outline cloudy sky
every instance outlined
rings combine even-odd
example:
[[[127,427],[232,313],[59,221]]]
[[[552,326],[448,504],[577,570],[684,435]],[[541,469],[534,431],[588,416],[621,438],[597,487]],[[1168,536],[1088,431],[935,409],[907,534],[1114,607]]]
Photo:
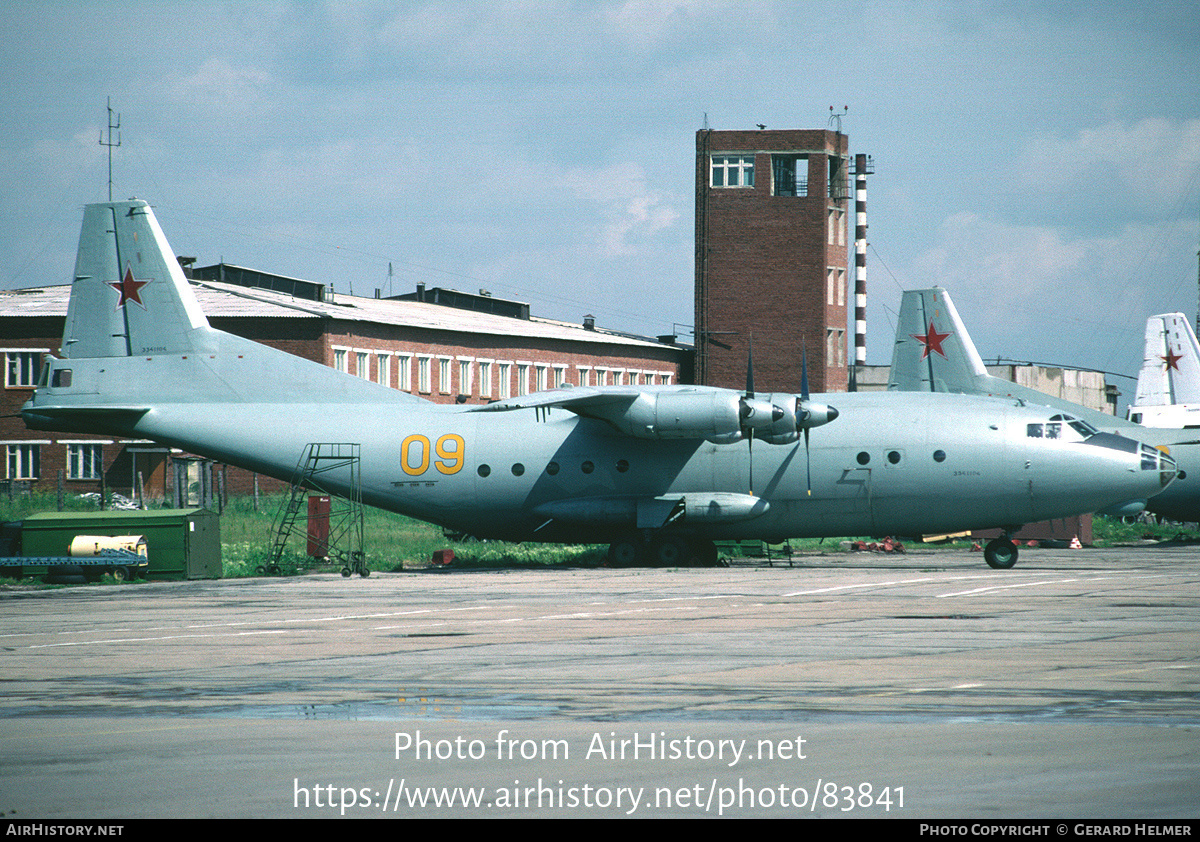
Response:
[[[107,120],[106,97],[121,116],[120,147],[113,154],[114,196],[149,199],[177,253],[331,283],[342,292],[411,291],[418,281],[527,300],[537,315],[574,320],[593,312],[601,325],[648,335],[692,328],[695,131],[701,128],[825,128],[835,105],[853,151],[871,154],[868,362],[888,364],[900,290],[937,284],[950,289],[985,358],[1005,356],[1137,374],[1145,316],[1175,310],[1196,316],[1200,193],[1200,20],[1194,2],[739,2],[716,0],[320,3],[258,2],[9,2],[1,10],[6,110],[0,218],[0,289],[68,282],[83,204],[107,197],[106,149],[98,143]]]

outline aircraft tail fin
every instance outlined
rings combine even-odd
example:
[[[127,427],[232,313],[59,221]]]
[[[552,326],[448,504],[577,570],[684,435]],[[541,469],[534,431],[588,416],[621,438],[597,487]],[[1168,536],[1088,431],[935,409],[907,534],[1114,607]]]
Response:
[[[904,291],[898,321],[888,390],[973,393],[989,391],[982,379],[987,379],[987,371],[947,291],[936,287],[931,289]]]
[[[1200,346],[1188,320],[1181,312],[1151,316],[1146,321],[1144,361],[1138,377],[1135,406],[1160,406],[1184,404],[1200,404]]]
[[[88,205],[85,209],[61,353],[66,358],[128,357],[195,352],[208,347],[208,323],[148,203],[137,200]]]

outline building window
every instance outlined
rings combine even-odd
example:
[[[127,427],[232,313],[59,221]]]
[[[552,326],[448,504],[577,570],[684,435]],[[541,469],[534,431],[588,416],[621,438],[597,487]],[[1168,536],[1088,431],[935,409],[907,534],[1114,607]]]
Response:
[[[74,480],[92,480],[99,479],[103,472],[103,446],[99,444],[69,444],[67,448],[67,478]]]
[[[32,388],[37,386],[41,370],[42,358],[45,351],[6,351],[5,382],[6,388]]]
[[[439,359],[439,391],[443,394],[449,394],[451,391],[451,376],[450,359],[443,357]]]
[[[536,386],[535,391],[541,392],[547,390],[547,378],[548,370],[545,365],[536,365]]]
[[[846,215],[844,210],[836,208],[830,208],[828,211],[828,219],[827,242],[830,245],[845,245],[846,229]]]
[[[831,366],[844,367],[846,364],[845,345],[844,339],[845,335],[845,330],[827,329],[826,365]]]
[[[673,376],[671,373],[662,373],[660,376],[662,385],[671,385]]]
[[[732,156],[712,156],[711,161],[711,187],[754,187],[754,155],[742,155]]]
[[[567,383],[566,374],[566,365],[553,365],[554,377],[554,388],[562,388]]]
[[[800,155],[774,154],[772,158],[772,195],[781,196],[804,197],[808,196],[808,156]]]
[[[409,393],[412,388],[412,382],[411,377],[412,373],[411,360],[411,356],[406,354],[398,355],[398,371],[399,379],[398,388]]]
[[[356,352],[356,375],[361,378],[366,379],[370,379],[369,364],[369,354],[366,352]]]
[[[11,480],[34,480],[40,478],[40,446],[32,444],[9,444],[7,448],[7,478]]]
[[[511,363],[502,362],[497,364],[498,369],[499,389],[499,398],[504,399],[511,397],[511,377],[510,373]]]
[[[846,306],[846,274],[844,269],[839,268],[837,271],[837,306]]]
[[[390,388],[392,385],[390,359],[390,355],[385,353],[377,353],[377,382]]]
[[[429,393],[431,390],[431,370],[430,372],[431,361],[431,357],[418,357],[418,390],[423,393]]]
[[[529,388],[529,364],[517,363],[517,392],[518,396],[522,396],[528,394]]]
[[[492,395],[491,377],[492,373],[492,363],[489,361],[479,361],[480,383],[480,397],[489,399]]]
[[[459,372],[459,384],[458,393],[464,395],[472,395],[471,360],[458,360]]]
[[[340,349],[334,349],[334,368],[338,371],[344,373],[348,373],[347,351]]]
[[[586,387],[591,385],[591,367],[579,366],[579,385],[582,387]]]

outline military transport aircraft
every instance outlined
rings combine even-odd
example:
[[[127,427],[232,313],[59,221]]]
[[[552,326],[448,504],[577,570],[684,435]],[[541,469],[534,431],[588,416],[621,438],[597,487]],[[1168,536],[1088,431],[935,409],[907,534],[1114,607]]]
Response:
[[[1151,316],[1146,322],[1144,361],[1138,377],[1135,402],[1127,408],[1127,420],[1149,427],[1190,428],[1200,427],[1200,346],[1188,320],[1181,312]]]
[[[1166,518],[1188,522],[1200,520],[1200,437],[1193,431],[1150,428],[989,375],[947,291],[942,287],[904,292],[898,322],[888,389],[904,393],[933,392],[1010,397],[1029,405],[1046,405],[1060,414],[1058,428],[1083,424],[1098,430],[1147,443],[1172,457],[1177,467],[1177,479],[1168,488],[1146,500],[1145,509]],[[1104,509],[1111,514],[1136,514],[1142,507],[1132,499],[1124,505]]]
[[[1055,412],[1009,400],[938,394],[855,393],[826,396],[767,394],[689,385],[560,389],[481,406],[439,405],[210,328],[147,202],[133,200],[86,206],[61,355],[45,364],[40,385],[22,411],[29,428],[145,438],[286,480],[309,443],[336,441],[359,443],[362,501],[478,536],[516,541],[609,542],[612,562],[699,563],[715,561],[713,540],[930,533],[999,526],[1010,530],[1026,522],[1081,513],[1148,497],[1174,480],[1173,460],[1127,439],[1060,422]],[[1016,560],[1015,546],[1006,537],[991,543],[985,557],[993,567],[1010,567]],[[347,493],[351,481],[326,478],[333,491]],[[1062,430],[1060,435],[1031,436],[1033,428]]]

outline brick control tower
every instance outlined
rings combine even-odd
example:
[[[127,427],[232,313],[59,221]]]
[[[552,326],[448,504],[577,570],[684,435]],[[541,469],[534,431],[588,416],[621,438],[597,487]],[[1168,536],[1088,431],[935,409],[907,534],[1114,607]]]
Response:
[[[834,392],[847,390],[847,209],[850,197],[848,137],[840,132],[823,130],[704,131],[696,136],[696,246],[695,265],[696,383],[738,389],[745,388],[747,357],[752,341],[757,392],[800,392],[803,349],[807,351],[811,392]]]

